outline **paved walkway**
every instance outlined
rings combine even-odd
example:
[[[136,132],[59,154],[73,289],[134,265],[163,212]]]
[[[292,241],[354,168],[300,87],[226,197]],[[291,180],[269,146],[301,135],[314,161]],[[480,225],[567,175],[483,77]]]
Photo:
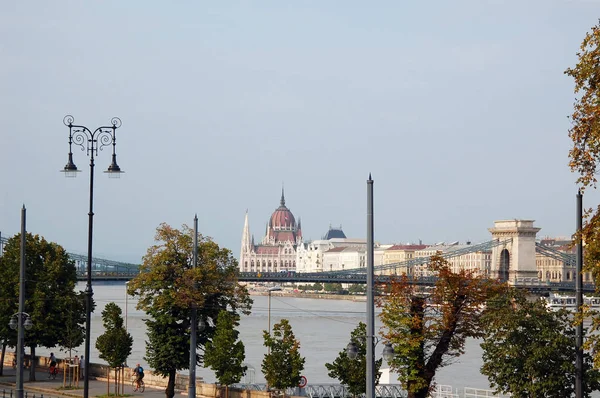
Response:
[[[83,397],[83,380],[79,380],[79,387],[76,389],[62,389],[63,385],[63,372],[59,373],[55,380],[49,379],[47,371],[36,371],[36,381],[29,382],[29,369],[25,369],[24,374],[24,389],[31,398],[33,393],[35,397],[45,396],[45,398],[56,397],[70,397],[79,398]],[[3,370],[3,376],[0,376],[0,397],[14,397],[15,391],[11,394],[10,390],[15,390],[16,386],[16,370],[11,367],[5,366]],[[157,389],[146,386],[145,393],[134,392],[130,382],[125,382],[125,394],[129,396],[143,396],[151,398],[165,397],[164,389]],[[107,394],[107,382],[100,380],[90,380],[89,385],[89,397],[95,397]],[[111,381],[110,392],[114,394],[114,385]],[[177,396],[181,392],[176,392]]]

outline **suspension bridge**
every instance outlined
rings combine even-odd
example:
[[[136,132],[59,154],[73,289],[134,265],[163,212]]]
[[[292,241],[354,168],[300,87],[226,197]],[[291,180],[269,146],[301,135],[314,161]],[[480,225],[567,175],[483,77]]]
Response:
[[[267,272],[239,272],[239,281],[259,283],[263,282],[280,283],[331,283],[366,284],[366,267],[323,272],[301,273],[293,271]],[[388,283],[393,278],[399,275],[406,274],[411,283],[416,284],[430,286],[436,282],[436,276],[418,274],[415,270],[425,267],[430,262],[430,257],[417,257],[406,261],[375,266],[374,270],[376,283]],[[92,280],[121,280],[126,281],[135,277],[140,271],[140,265],[107,259],[92,257]],[[542,282],[535,278],[522,278],[512,282],[515,286],[539,292],[550,291],[573,291],[575,287],[574,281],[554,282]],[[513,242],[511,237],[507,239],[494,239],[483,243],[475,244],[441,253],[442,257],[448,260],[472,253],[491,251],[498,247],[505,247]],[[535,252],[539,253],[561,262],[566,266],[575,267],[575,256],[540,244],[535,242]],[[87,255],[68,252],[70,259],[75,263],[78,279],[83,280],[87,279]],[[584,283],[584,291],[591,292],[595,290],[595,283]],[[7,237],[0,237],[0,254],[4,246],[8,241]]]

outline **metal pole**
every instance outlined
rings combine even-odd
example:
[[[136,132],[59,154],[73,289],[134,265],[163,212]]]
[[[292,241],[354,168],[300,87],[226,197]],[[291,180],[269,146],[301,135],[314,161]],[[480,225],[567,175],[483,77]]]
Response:
[[[269,338],[271,335],[271,290],[268,290],[268,328]],[[270,354],[270,346],[268,346],[268,354]]]
[[[17,398],[23,398],[24,394],[23,385],[23,368],[24,332],[23,319],[25,299],[25,266],[26,244],[26,210],[24,204],[21,213],[21,230],[20,263],[19,290],[19,310],[17,315],[18,317],[18,335],[17,348],[18,352],[17,357],[16,394]],[[33,358],[31,363],[33,367]]]
[[[583,217],[582,202],[582,194],[580,189],[576,195],[577,201],[577,212],[576,219],[577,235],[576,258],[576,300],[577,312],[581,318],[583,309],[583,282],[582,269],[583,261],[582,238],[582,221]],[[580,317],[581,320],[576,327],[576,373],[575,388],[576,398],[583,398],[583,321]]]
[[[126,333],[128,330],[128,294],[127,290],[129,281],[126,281],[125,284],[125,327]]]
[[[86,299],[86,321],[84,359],[84,383],[83,398],[89,398],[89,380],[90,368],[89,364],[90,356],[91,330],[91,322],[92,300],[93,293],[92,288],[92,249],[93,227],[93,192],[94,170],[94,145],[92,139],[92,149],[90,152],[90,183],[89,206],[88,252],[87,272]]]
[[[190,360],[189,379],[188,398],[196,398],[196,367],[197,329],[197,310],[196,305],[194,302],[192,305],[191,317],[190,344]],[[197,268],[197,260],[198,254],[197,250],[198,246],[198,219],[196,214],[194,218],[193,261],[193,268]]]
[[[367,302],[367,327],[366,331],[367,335],[366,382],[366,398],[375,398],[375,377],[374,373],[375,369],[374,358],[374,288],[373,284],[374,274],[374,233],[373,210],[373,181],[370,173],[367,183],[367,282],[366,286]]]

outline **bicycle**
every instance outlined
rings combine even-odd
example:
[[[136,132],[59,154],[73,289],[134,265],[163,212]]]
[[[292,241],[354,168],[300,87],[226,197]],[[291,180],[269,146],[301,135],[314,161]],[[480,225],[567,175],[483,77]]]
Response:
[[[142,378],[141,380],[140,378],[139,383],[136,377],[133,377],[132,379],[132,383],[133,391],[136,392],[138,391],[142,393],[145,391],[145,384]]]
[[[58,367],[56,366],[51,366],[49,369],[49,374],[48,378],[56,379],[56,377],[58,373]]]

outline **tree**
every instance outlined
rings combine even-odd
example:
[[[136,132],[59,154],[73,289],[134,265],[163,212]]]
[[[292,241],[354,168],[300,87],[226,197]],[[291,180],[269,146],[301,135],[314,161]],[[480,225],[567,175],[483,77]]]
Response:
[[[437,281],[432,289],[425,291],[420,287],[411,284],[405,275],[399,279],[393,280],[389,286],[389,295],[385,296],[380,303],[382,307],[381,319],[384,331],[383,336],[392,344],[396,354],[389,366],[399,374],[399,380],[407,390],[409,398],[425,398],[431,391],[436,371],[464,353],[465,338],[482,336],[482,332],[480,319],[483,307],[489,298],[497,294],[504,286],[477,275],[474,271],[462,270],[457,273],[452,272],[448,262],[438,254],[430,257],[429,267],[437,276]]]
[[[496,393],[509,393],[515,398],[556,397],[568,397],[573,396],[576,373],[576,364],[575,329],[567,311],[563,310],[555,312],[548,310],[542,300],[528,301],[523,293],[513,291],[508,295],[504,295],[489,303],[482,319],[485,326],[482,347],[484,352],[481,373],[487,376]],[[593,369],[591,355],[584,353],[584,367],[583,388],[585,397],[589,397],[591,392],[599,387],[599,371]]]
[[[287,319],[281,319],[280,323],[274,324],[272,336],[267,330],[263,331],[264,345],[271,351],[265,355],[261,367],[268,385],[272,388],[283,391],[285,396],[285,389],[298,386],[301,378],[301,373],[304,368],[305,358],[300,355],[300,344],[293,334],[292,328]]]
[[[594,25],[586,35],[580,47],[580,52],[577,53],[578,61],[574,68],[568,68],[565,73],[573,78],[575,83],[574,91],[577,97],[574,104],[574,111],[570,118],[572,123],[569,135],[573,142],[573,147],[569,153],[571,170],[579,173],[578,182],[585,186],[596,186],[598,161],[600,160],[600,25]]]
[[[75,265],[60,245],[46,241],[42,236],[26,233],[26,253],[25,312],[30,315],[34,327],[25,333],[25,346],[30,347],[31,358],[35,358],[35,349],[39,346],[52,348],[65,342],[63,325],[71,324],[71,328],[83,330],[85,319],[85,307],[78,304],[83,302],[83,292],[75,292],[77,279]],[[20,256],[20,233],[9,239],[4,248],[4,254],[0,258],[0,315],[0,319],[8,319],[18,311]],[[0,333],[11,346],[16,346],[17,333],[5,327],[6,322],[0,322]],[[35,380],[35,370],[33,365],[30,369],[30,380]]]
[[[325,283],[324,286],[324,290],[327,292],[339,292],[343,290],[341,283]]]
[[[244,343],[238,341],[239,331],[236,329],[239,325],[239,316],[225,311],[221,311],[218,316],[213,340],[206,343],[204,358],[204,365],[210,367],[215,373],[220,384],[226,386],[226,396],[228,396],[228,386],[239,382],[247,369],[243,364],[245,357]]]
[[[570,118],[572,125],[569,131],[569,136],[573,142],[573,146],[569,153],[571,170],[580,174],[577,181],[583,190],[589,187],[597,189],[598,164],[600,160],[600,24],[596,24],[585,36],[577,53],[578,63],[572,68],[568,68],[565,73],[574,79],[575,86],[574,91],[576,98],[573,112]],[[584,254],[584,271],[592,272],[596,281],[600,276],[600,205],[595,210],[591,209],[586,211],[586,218],[581,237],[586,244]],[[597,333],[600,329],[600,319],[597,315],[592,320],[591,333],[586,345],[593,352],[595,365],[600,367],[600,339]]]
[[[72,350],[84,343],[85,335],[85,329],[83,325],[86,317],[81,315],[85,313],[85,299],[83,295],[78,295],[71,303],[68,307],[66,315],[66,322],[64,325],[63,333],[57,342],[62,348],[61,350],[68,352],[68,356],[72,358]]]
[[[351,294],[364,294],[365,292],[365,288],[363,285],[355,284],[351,284],[348,290]]]
[[[113,301],[107,304],[102,312],[102,319],[105,332],[97,338],[96,347],[100,353],[99,357],[107,362],[110,367],[115,369],[115,381],[118,377],[118,369],[123,367],[127,359],[131,354],[133,342],[132,336],[124,329],[123,324],[122,311]],[[115,395],[118,395],[118,386],[115,382]],[[110,379],[106,381],[110,384]]]
[[[139,275],[132,279],[128,285],[128,294],[140,297],[136,308],[144,311],[150,316],[145,321],[147,327],[146,360],[155,373],[168,378],[168,383],[165,391],[167,398],[172,398],[175,393],[175,377],[178,370],[188,369],[190,361],[190,352],[189,345],[192,308],[197,307],[198,319],[204,320],[206,327],[202,330],[197,330],[197,346],[203,351],[207,342],[211,340],[215,330],[214,325],[221,310],[225,310],[233,314],[240,312],[249,313],[252,302],[245,287],[239,284],[237,278],[238,270],[237,263],[230,250],[220,247],[209,238],[198,235],[198,267],[193,268],[193,243],[194,231],[184,225],[181,231],[163,223],[157,229],[155,237],[156,244],[149,248],[143,259]],[[203,360],[203,355],[196,354],[196,364]]]
[[[355,397],[360,395],[366,393],[366,367],[367,363],[366,354],[366,327],[365,323],[361,322],[351,333],[350,340],[355,343],[358,350],[357,358],[353,359],[349,358],[345,349],[341,351],[333,363],[326,363],[325,365],[328,371],[328,376],[335,379],[339,380],[341,384],[347,386],[349,392]],[[379,370],[382,363],[382,359],[375,361],[375,383],[378,384],[381,373]]]

